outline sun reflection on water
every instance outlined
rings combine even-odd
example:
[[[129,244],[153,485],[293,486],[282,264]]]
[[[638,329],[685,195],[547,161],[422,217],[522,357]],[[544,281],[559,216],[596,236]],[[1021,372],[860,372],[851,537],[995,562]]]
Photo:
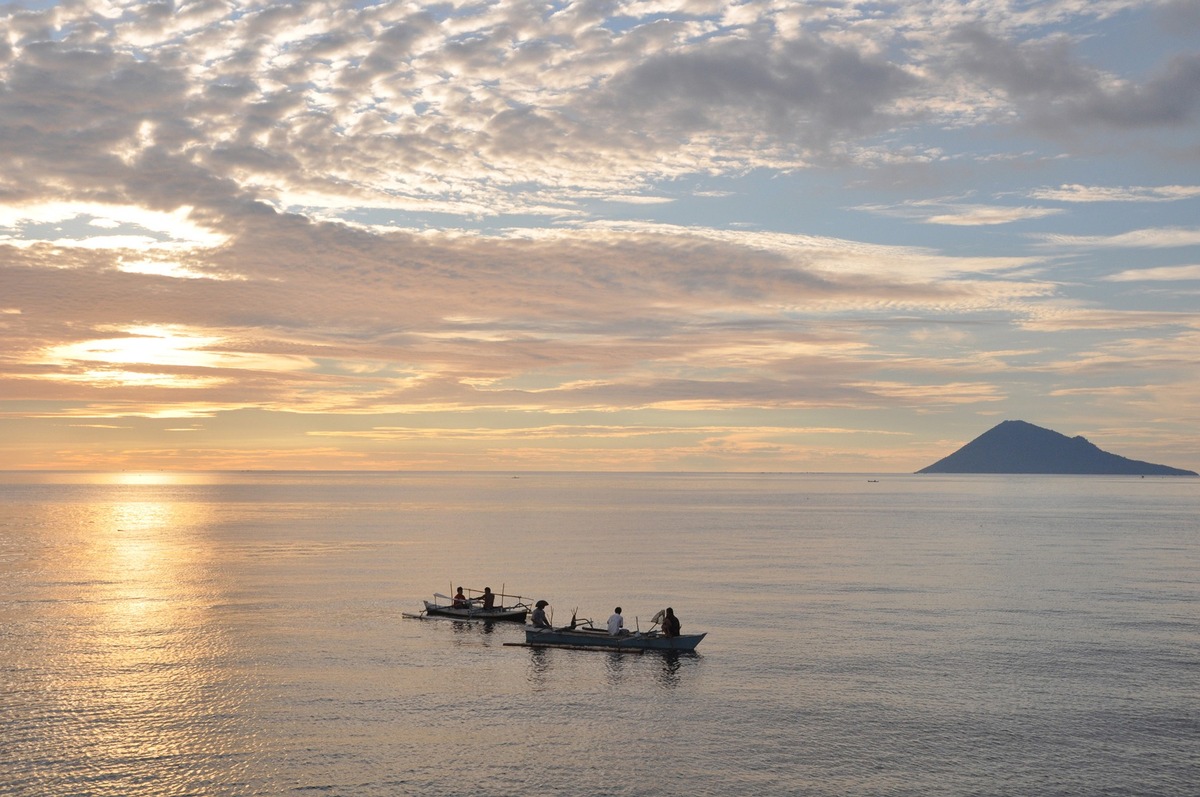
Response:
[[[227,669],[231,654],[228,638],[211,616],[211,606],[222,601],[220,583],[211,573],[212,553],[196,531],[213,522],[209,503],[159,499],[137,486],[127,499],[89,505],[88,536],[72,549],[74,557],[62,570],[81,591],[73,605],[69,639],[64,641],[53,675],[42,682],[60,706],[62,716],[51,737],[63,758],[108,762],[120,770],[98,773],[95,794],[127,794],[135,773],[155,769],[162,794],[186,791],[205,775],[199,762],[219,760],[214,751],[237,752],[246,742],[235,726],[247,696],[245,685],[233,686]],[[123,485],[145,485],[135,474],[135,478]]]
[[[206,472],[156,471],[119,471],[115,472],[97,472],[88,474],[88,483],[101,484],[124,485],[185,485],[214,483],[218,478],[218,474]]]

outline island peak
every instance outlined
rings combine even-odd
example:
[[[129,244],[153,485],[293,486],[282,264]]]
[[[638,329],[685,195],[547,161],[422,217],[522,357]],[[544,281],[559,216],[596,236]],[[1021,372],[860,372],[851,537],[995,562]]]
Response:
[[[1005,420],[948,456],[916,473],[998,473],[1018,474],[1198,476],[1197,472],[1130,459],[1101,450],[1081,435],[1072,437],[1019,420]]]

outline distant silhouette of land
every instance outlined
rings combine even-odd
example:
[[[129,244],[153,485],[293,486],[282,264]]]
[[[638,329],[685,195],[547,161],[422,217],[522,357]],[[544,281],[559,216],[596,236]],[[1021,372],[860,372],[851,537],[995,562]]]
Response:
[[[916,473],[963,473],[1060,474],[1185,476],[1198,476],[1197,472],[1134,460],[1104,451],[1081,436],[1070,438],[1057,432],[1018,420],[1009,420],[999,424],[948,456]]]

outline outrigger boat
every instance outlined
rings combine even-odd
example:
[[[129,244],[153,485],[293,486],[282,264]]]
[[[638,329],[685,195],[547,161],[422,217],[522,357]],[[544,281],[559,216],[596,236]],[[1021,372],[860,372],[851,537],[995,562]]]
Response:
[[[527,602],[529,599],[521,596],[493,593],[498,604],[490,608],[484,608],[483,591],[468,589],[463,591],[467,597],[465,602],[440,593],[434,593],[434,601],[424,600],[425,610],[420,614],[408,614],[404,616],[413,618],[436,617],[474,621],[503,621],[524,623],[531,609]],[[503,605],[506,599],[517,601],[508,605]]]
[[[525,643],[504,643],[508,645],[528,647],[550,647],[574,649],[633,651],[694,651],[706,633],[669,636],[654,628],[646,632],[637,631],[610,636],[606,628],[596,628],[591,620],[575,621],[573,618],[572,625],[561,628],[539,628],[527,625],[525,629],[526,639]]]

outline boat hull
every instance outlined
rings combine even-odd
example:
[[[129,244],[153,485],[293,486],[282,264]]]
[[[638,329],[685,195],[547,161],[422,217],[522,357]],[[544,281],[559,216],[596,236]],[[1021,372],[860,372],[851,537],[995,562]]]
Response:
[[[613,636],[602,630],[568,629],[541,629],[526,627],[526,646],[598,649],[603,650],[618,650],[693,651],[707,634],[689,634],[669,637],[656,633],[645,634],[637,633]]]
[[[425,610],[427,615],[468,620],[502,621],[524,623],[529,613],[529,609],[522,607],[503,607],[490,609],[476,608],[459,608],[448,606],[440,606],[430,601],[425,601]]]

